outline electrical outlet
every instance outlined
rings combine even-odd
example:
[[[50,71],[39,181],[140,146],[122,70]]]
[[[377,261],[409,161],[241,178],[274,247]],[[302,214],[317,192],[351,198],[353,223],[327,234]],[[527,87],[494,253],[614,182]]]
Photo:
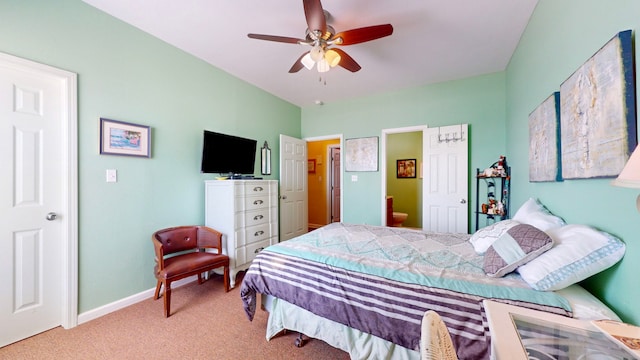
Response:
[[[357,182],[358,180],[358,176],[356,175],[352,175],[351,177],[351,181],[353,182]]]

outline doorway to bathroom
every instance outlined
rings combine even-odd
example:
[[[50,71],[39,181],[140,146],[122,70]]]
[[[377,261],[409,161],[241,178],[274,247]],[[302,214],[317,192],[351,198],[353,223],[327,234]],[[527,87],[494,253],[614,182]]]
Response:
[[[381,143],[383,148],[381,153],[384,154],[382,166],[383,170],[384,211],[385,217],[382,223],[388,226],[400,226],[414,228],[422,228],[423,214],[423,178],[422,174],[423,154],[423,136],[426,126],[383,130]]]
[[[397,213],[396,220],[402,222],[402,226],[421,228],[428,231],[466,233],[468,229],[469,204],[468,199],[468,124],[461,124],[430,128],[423,126],[417,126],[382,130],[381,145],[382,160],[381,165],[381,185],[382,224],[393,223],[393,212]],[[406,164],[414,164],[415,158],[415,179],[412,172],[406,173]],[[387,211],[388,196],[392,196],[391,211]]]

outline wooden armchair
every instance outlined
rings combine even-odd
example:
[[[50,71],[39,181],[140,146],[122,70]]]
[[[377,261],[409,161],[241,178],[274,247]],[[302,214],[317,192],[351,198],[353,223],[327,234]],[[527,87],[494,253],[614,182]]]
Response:
[[[162,285],[164,285],[164,306],[165,318],[170,315],[171,282],[194,275],[198,275],[198,283],[202,284],[202,273],[224,266],[224,280],[225,290],[229,292],[229,256],[222,254],[222,234],[216,230],[203,226],[180,226],[159,230],[152,235],[152,240],[154,245],[156,265],[154,271],[157,282],[154,299],[158,299]],[[206,249],[216,249],[217,253],[211,252]]]

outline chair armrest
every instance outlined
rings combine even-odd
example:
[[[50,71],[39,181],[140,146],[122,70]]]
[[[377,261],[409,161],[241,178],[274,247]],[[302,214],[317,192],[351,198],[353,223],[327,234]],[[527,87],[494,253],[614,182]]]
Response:
[[[155,232],[152,236],[152,241],[154,246],[155,254],[155,261],[159,270],[165,269],[164,268],[164,254],[162,244],[156,237],[156,236]]]
[[[197,243],[199,248],[214,248],[218,250],[218,254],[222,254],[222,234],[216,230],[205,226],[199,226],[198,229],[197,239]]]

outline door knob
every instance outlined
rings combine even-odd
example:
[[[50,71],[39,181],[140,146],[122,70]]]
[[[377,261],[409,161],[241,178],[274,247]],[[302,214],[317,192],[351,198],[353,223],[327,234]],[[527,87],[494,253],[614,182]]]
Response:
[[[286,195],[282,195],[281,198],[283,200],[287,199],[287,196]]]
[[[57,218],[57,214],[53,212],[51,212],[46,215],[46,219],[49,221],[52,221],[56,219]]]
[[[464,199],[460,199],[460,203],[462,204],[466,204],[464,203],[468,202]]]

